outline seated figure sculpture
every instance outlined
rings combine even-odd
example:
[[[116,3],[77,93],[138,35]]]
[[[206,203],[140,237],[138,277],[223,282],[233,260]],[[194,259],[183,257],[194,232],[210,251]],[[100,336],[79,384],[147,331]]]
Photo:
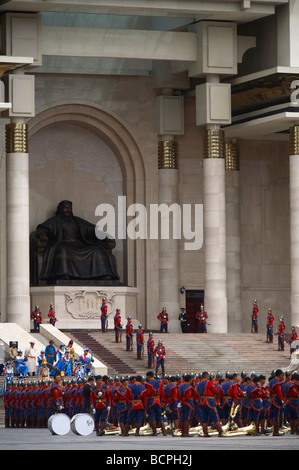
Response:
[[[49,284],[61,280],[70,280],[74,281],[83,280],[100,280],[119,281],[116,265],[116,261],[112,251],[115,246],[115,240],[108,238],[100,240],[96,237],[95,230],[95,225],[83,219],[73,215],[72,205],[71,201],[64,200],[59,203],[55,216],[38,225],[35,232],[31,235],[31,285],[37,285],[39,280],[45,281]],[[43,260],[40,272],[38,274],[37,261],[37,251],[43,251]]]

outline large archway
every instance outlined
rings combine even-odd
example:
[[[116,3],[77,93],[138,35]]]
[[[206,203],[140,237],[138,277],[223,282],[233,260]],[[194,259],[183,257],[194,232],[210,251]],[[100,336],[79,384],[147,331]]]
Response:
[[[38,134],[42,134],[46,129],[65,128],[76,127],[82,130],[82,135],[89,132],[106,146],[117,161],[122,175],[122,193],[127,199],[127,206],[136,203],[146,204],[146,181],[144,164],[140,150],[132,134],[123,121],[118,117],[103,109],[81,104],[63,104],[42,111],[28,122],[29,138],[29,153],[30,151],[30,141],[35,140]],[[138,309],[141,313],[140,320],[146,323],[145,313],[146,291],[146,260],[145,240],[134,240],[126,239],[123,245],[123,281],[129,286],[138,287],[140,291],[138,298]],[[49,216],[45,210],[45,219]],[[74,187],[74,191],[81,190]],[[42,152],[42,144],[40,147]]]

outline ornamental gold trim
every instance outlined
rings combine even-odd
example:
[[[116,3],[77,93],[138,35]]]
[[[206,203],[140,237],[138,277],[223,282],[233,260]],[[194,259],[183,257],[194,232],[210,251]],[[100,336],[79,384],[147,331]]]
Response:
[[[177,142],[168,140],[166,141],[160,141],[158,144],[158,168],[161,169],[176,169],[178,168],[177,147]]]
[[[291,127],[290,126],[289,133],[289,137],[290,151],[290,155],[299,155],[299,124]]]
[[[206,129],[204,136],[204,158],[225,158],[225,137],[224,132],[220,129]]]
[[[227,142],[225,145],[225,167],[226,171],[238,171],[240,170],[239,159],[239,147],[237,142],[233,141],[234,142]]]
[[[7,124],[5,128],[6,130],[6,153],[28,153],[28,125],[23,123],[15,123],[11,124]]]

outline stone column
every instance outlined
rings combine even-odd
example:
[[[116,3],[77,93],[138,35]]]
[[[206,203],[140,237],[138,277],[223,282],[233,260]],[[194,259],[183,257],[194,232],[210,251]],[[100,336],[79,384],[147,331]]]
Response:
[[[172,231],[170,227],[170,233],[169,239],[162,239],[160,234],[159,243],[159,301],[160,312],[165,305],[169,316],[169,331],[172,333],[179,331],[179,327],[178,316],[180,311],[179,300],[179,240],[172,237]],[[159,205],[165,204],[169,207],[173,204],[178,203],[178,176],[177,153],[177,144],[172,136],[168,136],[164,135],[158,145],[159,190]],[[169,216],[170,226],[172,228],[172,218]]]
[[[225,158],[226,180],[226,242],[227,246],[226,250],[227,262],[227,290],[228,312],[228,331],[231,333],[237,333],[242,332],[242,316],[241,293],[241,257],[240,234],[240,183],[239,160],[239,148],[237,140],[233,140],[225,144]]]
[[[227,333],[227,303],[226,280],[226,225],[225,190],[225,168],[224,133],[217,124],[206,127],[204,139],[204,160],[203,164],[204,184],[204,201],[203,205],[204,227],[205,263],[205,303],[204,307],[208,314],[208,321],[211,325],[208,330],[212,333]]]
[[[7,200],[6,204],[7,212],[6,220],[7,240],[7,321],[16,323],[28,331],[30,330],[30,288],[29,265],[29,165],[28,142],[27,126],[21,118],[12,118],[10,124],[6,125],[6,190]]]
[[[291,278],[291,325],[299,325],[299,124],[290,127],[290,156],[289,161],[290,183],[290,256]]]

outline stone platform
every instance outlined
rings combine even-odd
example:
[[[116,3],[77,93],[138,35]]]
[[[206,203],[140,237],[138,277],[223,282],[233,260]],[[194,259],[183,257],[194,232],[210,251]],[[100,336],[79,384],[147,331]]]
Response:
[[[116,308],[119,308],[121,312],[128,312],[132,318],[136,318],[138,289],[125,286],[79,286],[70,285],[66,286],[48,286],[32,287],[31,292],[32,310],[37,305],[39,306],[43,316],[43,321],[47,321],[47,314],[51,303],[54,304],[57,318],[57,322],[56,326],[60,329],[73,329],[100,328],[100,321],[102,298],[106,298],[108,309],[108,326],[112,328]]]

